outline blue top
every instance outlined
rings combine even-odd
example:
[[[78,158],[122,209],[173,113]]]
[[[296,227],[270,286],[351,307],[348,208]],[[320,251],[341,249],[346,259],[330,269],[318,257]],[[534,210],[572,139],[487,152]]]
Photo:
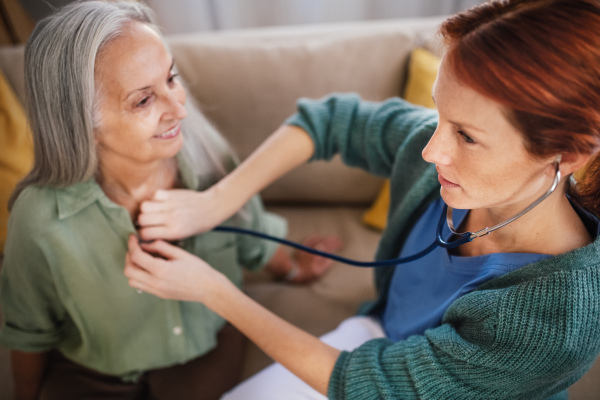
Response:
[[[534,262],[551,257],[545,254],[519,253],[498,253],[469,257],[451,255],[447,249],[438,247],[424,257],[415,261],[397,266],[393,274],[388,301],[380,317],[387,337],[395,341],[403,340],[412,335],[421,334],[427,329],[439,326],[446,309],[459,297],[473,290],[488,280],[502,275]],[[400,257],[405,257],[419,252],[435,240],[438,221],[445,205],[441,198],[431,204],[415,225],[400,253]],[[453,221],[455,228],[460,226],[468,210],[453,210]],[[449,228],[445,225],[443,237],[447,241],[451,235]]]
[[[341,351],[329,380],[328,397],[334,399],[356,400],[373,399],[518,399],[567,398],[566,390],[590,368],[600,352],[600,242],[597,219],[588,217],[572,203],[595,242],[589,245],[533,263],[488,281],[455,300],[447,309],[439,326],[400,341],[383,338],[368,341],[352,351]],[[339,154],[344,163],[390,179],[390,202],[387,225],[377,250],[376,260],[387,260],[398,256],[416,223],[432,202],[440,197],[440,187],[435,166],[424,161],[420,154],[438,125],[436,111],[414,106],[396,97],[381,103],[367,102],[352,94],[335,94],[320,100],[300,99],[297,113],[286,123],[303,128],[315,142],[314,160],[327,160]],[[387,303],[395,266],[375,268],[375,282],[379,296],[364,312],[382,310]],[[426,246],[434,240],[431,235],[422,246]]]

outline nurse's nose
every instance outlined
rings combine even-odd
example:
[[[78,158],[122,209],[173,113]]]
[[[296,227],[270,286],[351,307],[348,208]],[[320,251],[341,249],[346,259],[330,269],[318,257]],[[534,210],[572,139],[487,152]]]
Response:
[[[450,152],[453,144],[447,139],[448,134],[443,132],[438,124],[438,127],[421,153],[424,160],[430,163],[438,165],[449,165],[451,161]]]

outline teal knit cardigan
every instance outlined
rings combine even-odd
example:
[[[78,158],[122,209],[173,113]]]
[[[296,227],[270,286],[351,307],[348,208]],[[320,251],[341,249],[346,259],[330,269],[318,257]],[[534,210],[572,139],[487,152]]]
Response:
[[[352,352],[343,352],[338,359],[329,383],[328,396],[332,399],[522,399],[567,398],[566,389],[589,370],[600,350],[600,239],[582,248],[526,266],[488,282],[453,302],[444,315],[441,325],[399,342],[382,339],[369,341]],[[411,228],[431,201],[440,195],[435,167],[421,160],[421,152],[437,126],[437,113],[396,99],[378,103],[365,102],[355,95],[333,95],[318,101],[300,99],[297,113],[285,122],[307,130],[314,141],[316,150],[313,159],[330,159],[338,153],[346,164],[391,179],[391,201],[387,227],[383,234],[376,256],[378,260],[396,258]],[[379,298],[368,311],[376,310],[386,303],[393,266],[375,270]]]

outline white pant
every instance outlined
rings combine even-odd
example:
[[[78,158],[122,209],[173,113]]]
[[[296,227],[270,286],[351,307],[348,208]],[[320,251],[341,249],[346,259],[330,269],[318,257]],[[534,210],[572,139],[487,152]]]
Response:
[[[234,389],[223,396],[221,400],[326,400],[326,397],[317,392],[278,363],[270,366],[238,385]],[[380,323],[375,318],[360,316],[356,316],[345,320],[334,330],[322,336],[321,340],[325,343],[340,350],[350,351],[372,339],[386,337]]]

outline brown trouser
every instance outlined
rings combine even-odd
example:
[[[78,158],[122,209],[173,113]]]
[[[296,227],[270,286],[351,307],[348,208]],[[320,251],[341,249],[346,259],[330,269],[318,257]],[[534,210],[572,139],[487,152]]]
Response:
[[[50,353],[48,369],[41,391],[41,400],[95,400],[106,399],[129,400],[184,400],[188,399],[201,400],[217,399],[239,382],[245,339],[238,330],[228,324],[218,334],[218,346],[210,352],[185,364],[149,371],[136,383],[126,383],[117,377],[99,373],[72,362],[56,351]]]

